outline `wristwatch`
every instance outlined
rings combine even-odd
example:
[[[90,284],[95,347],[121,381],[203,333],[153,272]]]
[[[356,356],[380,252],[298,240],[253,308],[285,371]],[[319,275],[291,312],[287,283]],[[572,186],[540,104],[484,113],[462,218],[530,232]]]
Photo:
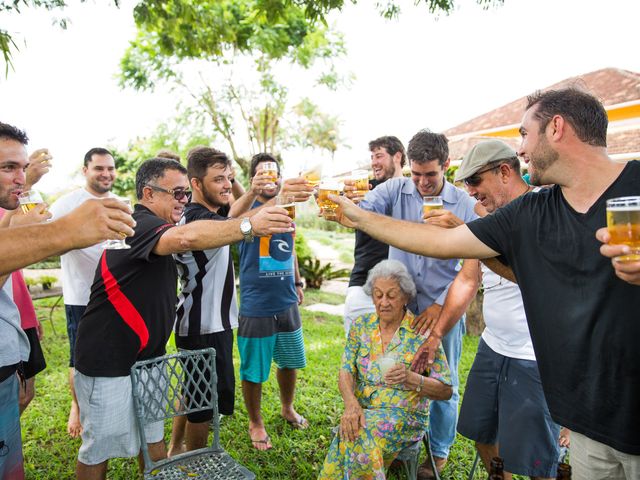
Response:
[[[244,237],[244,241],[248,243],[253,242],[254,236],[253,237],[252,226],[250,220],[248,217],[244,217],[246,218],[243,218],[240,224],[240,230]]]
[[[420,380],[419,384],[416,388],[415,391],[419,393],[422,389],[424,382],[424,376],[422,375],[420,375]]]

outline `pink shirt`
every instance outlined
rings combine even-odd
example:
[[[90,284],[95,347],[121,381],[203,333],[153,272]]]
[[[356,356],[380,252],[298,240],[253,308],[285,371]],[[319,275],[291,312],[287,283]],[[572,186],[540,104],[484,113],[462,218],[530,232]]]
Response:
[[[11,278],[7,280],[12,282],[13,299],[18,309],[21,320],[21,326],[23,330],[37,327],[39,324],[27,285],[26,284],[21,270],[11,273]],[[5,210],[0,208],[0,219],[5,215]]]

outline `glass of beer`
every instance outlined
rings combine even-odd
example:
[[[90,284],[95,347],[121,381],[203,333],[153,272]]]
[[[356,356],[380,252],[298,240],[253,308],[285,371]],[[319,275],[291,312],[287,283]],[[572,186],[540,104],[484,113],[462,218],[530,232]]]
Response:
[[[282,194],[276,197],[276,206],[282,207],[286,210],[289,217],[293,220],[295,219],[295,195],[286,194]]]
[[[123,233],[121,233],[122,239],[106,240],[103,245],[105,249],[112,249],[116,250],[123,249],[129,249],[132,247],[125,242],[126,235]],[[117,201],[118,200],[126,204],[131,211],[131,202],[129,198],[117,197]]]
[[[314,187],[316,187],[320,184],[322,172],[322,163],[318,162],[309,166],[308,166],[302,171],[301,176],[310,184]]]
[[[351,179],[355,182],[354,187],[355,187],[354,196],[357,197],[364,197],[369,191],[369,175],[367,170],[359,169],[351,172]]]
[[[336,179],[324,179],[320,182],[318,191],[317,202],[325,219],[330,220],[337,220],[336,211],[338,205],[327,197],[331,194],[338,196],[342,189],[341,185]]]
[[[261,165],[262,171],[267,177],[271,181],[264,187],[271,190],[276,189],[276,184],[278,177],[278,173],[277,164],[274,162],[263,162],[259,164]]]
[[[441,196],[423,196],[423,216],[432,210],[441,209],[443,208],[443,201]]]
[[[19,203],[22,210],[25,214],[34,208],[35,206],[44,202],[41,195],[38,191],[34,190],[29,190],[24,192],[19,195]]]
[[[621,245],[628,245],[631,250],[631,254],[616,257],[616,261],[636,261],[640,260],[640,196],[630,196],[610,199],[606,201],[607,221],[607,228],[611,236],[610,244]]]

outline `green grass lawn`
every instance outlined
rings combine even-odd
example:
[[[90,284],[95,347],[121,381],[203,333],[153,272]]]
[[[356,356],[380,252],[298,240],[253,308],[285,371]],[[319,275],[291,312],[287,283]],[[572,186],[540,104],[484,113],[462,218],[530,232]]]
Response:
[[[331,440],[331,428],[338,424],[342,411],[342,403],[337,386],[337,375],[344,339],[341,317],[306,311],[302,309],[302,313],[308,362],[308,367],[300,372],[295,407],[310,421],[311,427],[304,431],[292,430],[280,416],[278,394],[274,371],[264,387],[263,414],[274,448],[267,452],[259,452],[252,448],[247,431],[248,421],[238,384],[236,399],[236,414],[222,419],[220,436],[223,447],[235,458],[254,472],[258,479],[315,479]],[[74,478],[75,463],[80,440],[68,438],[66,426],[70,398],[67,384],[68,346],[63,308],[56,308],[53,321],[57,334],[53,333],[50,322],[44,321],[46,335],[43,342],[48,368],[37,377],[36,397],[22,418],[26,470],[28,479],[53,479],[57,480]],[[459,435],[444,473],[444,479],[466,479],[474,456],[473,444]],[[134,459],[111,460],[108,479],[125,480],[137,478],[137,465]],[[460,373],[462,390],[477,347],[478,338],[465,337]],[[325,293],[308,291],[306,304],[322,301],[326,303],[339,303],[340,297]],[[51,299],[36,302],[39,318],[48,318]]]

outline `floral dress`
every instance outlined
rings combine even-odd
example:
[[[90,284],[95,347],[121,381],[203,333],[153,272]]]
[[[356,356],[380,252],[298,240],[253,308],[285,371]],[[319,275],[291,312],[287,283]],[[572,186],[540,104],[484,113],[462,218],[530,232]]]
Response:
[[[384,355],[393,356],[396,362],[403,362],[408,368],[424,339],[411,326],[414,316],[411,312],[407,312],[395,334],[383,353],[378,316],[371,314],[357,318],[351,327],[343,356],[342,369],[352,374],[355,379],[355,395],[364,411],[366,427],[360,429],[358,438],[354,441],[342,440],[336,433],[325,460],[318,480],[333,479],[337,480],[352,479],[386,479],[385,470],[401,450],[421,439],[427,430],[429,401],[427,397],[421,397],[413,390],[407,390],[401,385],[386,385],[383,381],[378,360]],[[444,352],[440,345],[433,364],[426,375],[451,386],[450,375]]]

